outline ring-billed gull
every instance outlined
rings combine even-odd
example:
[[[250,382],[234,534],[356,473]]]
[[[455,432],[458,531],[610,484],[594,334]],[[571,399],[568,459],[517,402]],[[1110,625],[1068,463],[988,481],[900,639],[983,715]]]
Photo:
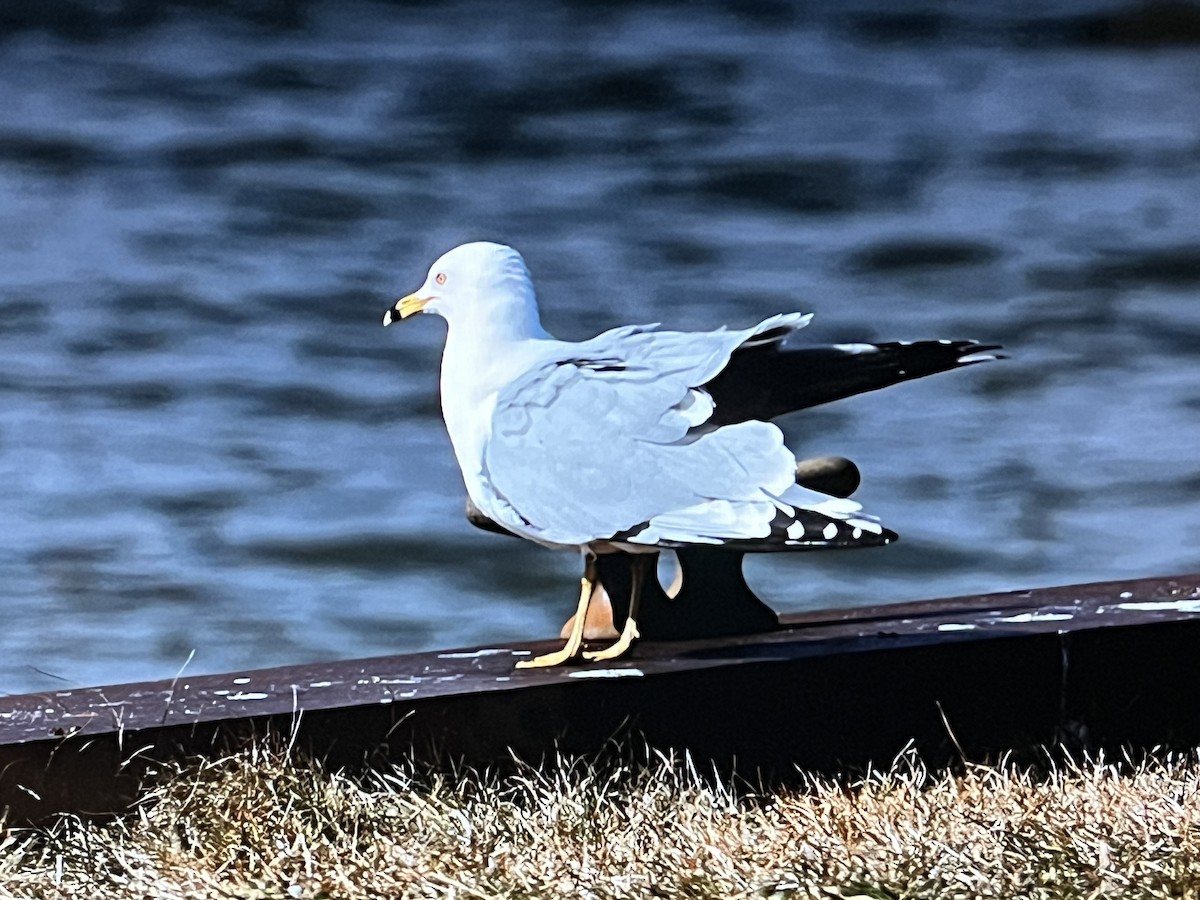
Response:
[[[542,328],[531,278],[522,256],[508,246],[478,241],[454,248],[434,262],[421,289],[398,300],[384,316],[384,325],[419,312],[439,314],[449,323],[441,367],[442,412],[470,499],[482,513],[509,531],[547,546],[581,550],[585,565],[574,627],[563,649],[518,665],[555,666],[578,655],[599,552],[634,553],[629,615],[619,639],[607,649],[583,654],[592,661],[620,657],[637,637],[637,599],[658,549],[705,545],[750,550],[806,549],[882,545],[897,538],[851,500],[826,496],[794,483],[795,460],[777,426],[765,420],[794,409],[869,389],[813,377],[802,383],[780,384],[764,377],[786,353],[783,342],[810,321],[812,314],[780,313],[744,330],[695,332],[662,331],[657,325],[623,326],[578,343],[556,340]],[[968,342],[943,343],[954,367],[992,358],[988,347]],[[879,345],[855,344],[827,348],[836,358],[883,355]]]

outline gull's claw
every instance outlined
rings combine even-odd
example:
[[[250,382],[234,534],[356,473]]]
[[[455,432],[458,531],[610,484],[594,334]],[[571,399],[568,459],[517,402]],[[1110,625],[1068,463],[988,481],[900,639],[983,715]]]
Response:
[[[526,660],[515,663],[516,668],[531,668],[550,667],[562,664],[577,656],[582,645],[585,622],[595,582],[595,571],[594,556],[588,556],[585,565],[585,573],[581,581],[581,594],[570,634],[564,647],[558,651]]]
[[[633,641],[640,636],[635,622],[632,618],[628,618],[624,628],[618,640],[608,647],[598,651],[583,652],[583,657],[590,661],[601,661],[615,659],[625,654],[631,648]]]
[[[569,640],[566,646],[557,651],[529,659],[516,662],[515,668],[531,668],[550,667],[564,664],[576,656],[579,650],[579,643],[573,646]]]
[[[651,576],[656,556],[641,554],[634,557],[631,572],[630,605],[628,615],[620,636],[616,642],[608,647],[598,651],[587,652],[582,655],[589,661],[601,661],[615,659],[628,652],[633,642],[640,636],[636,622],[641,593],[642,585],[647,578]]]

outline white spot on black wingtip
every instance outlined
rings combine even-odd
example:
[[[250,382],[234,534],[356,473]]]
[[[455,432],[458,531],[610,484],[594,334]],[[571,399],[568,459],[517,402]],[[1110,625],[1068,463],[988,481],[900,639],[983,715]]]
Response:
[[[830,521],[825,527],[822,533],[826,541],[832,540],[837,536],[838,528],[836,524]]]
[[[789,538],[789,544],[804,537],[805,528],[802,522],[797,521],[789,524],[786,530],[787,537]]]

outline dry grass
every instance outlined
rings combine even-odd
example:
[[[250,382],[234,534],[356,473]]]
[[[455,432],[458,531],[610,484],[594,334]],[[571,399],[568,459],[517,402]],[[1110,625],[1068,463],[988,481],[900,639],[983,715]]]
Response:
[[[1200,897],[1200,761],[1176,757],[1118,767],[1095,762],[1035,778],[1010,767],[971,767],[959,775],[926,773],[912,758],[852,785],[809,779],[805,786],[757,794],[702,779],[686,764],[657,757],[650,765],[561,763],[547,772],[528,769],[504,777],[419,775],[400,767],[352,779],[259,746],[217,761],[186,766],[152,788],[134,817],[101,825],[65,820],[50,830],[0,832],[0,894],[15,897],[223,897],[268,898],[626,896],[687,897]]]

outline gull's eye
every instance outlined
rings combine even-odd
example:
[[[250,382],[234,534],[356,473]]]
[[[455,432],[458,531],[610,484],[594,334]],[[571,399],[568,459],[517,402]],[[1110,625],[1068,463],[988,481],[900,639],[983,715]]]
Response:
[[[446,281],[446,277],[445,273],[438,273],[435,277],[435,282],[439,285],[444,285]]]

